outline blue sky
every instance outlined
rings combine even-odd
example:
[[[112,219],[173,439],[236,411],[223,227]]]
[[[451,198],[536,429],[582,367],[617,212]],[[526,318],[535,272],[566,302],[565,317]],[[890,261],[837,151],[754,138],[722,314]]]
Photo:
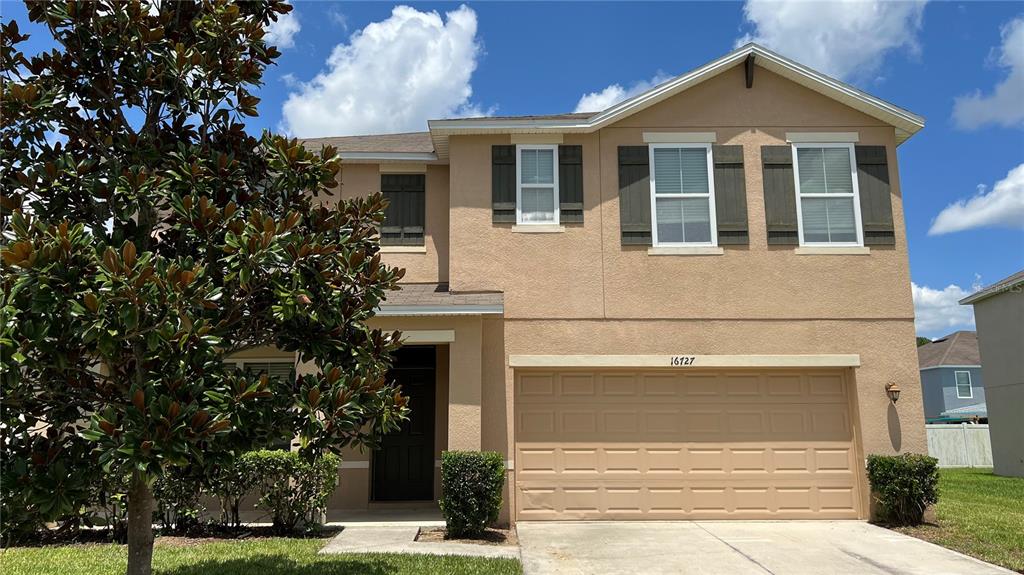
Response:
[[[298,1],[288,19],[275,25],[271,36],[284,54],[265,77],[259,118],[249,125],[303,136],[425,130],[425,119],[458,115],[556,113],[607,105],[660,80],[690,70],[731,50],[740,41],[751,39],[927,118],[927,127],[898,149],[919,334],[933,337],[974,325],[970,309],[955,302],[981,284],[989,284],[1024,268],[1024,10],[1018,2],[887,2],[827,3],[747,1],[743,3],[415,3],[407,4]],[[16,18],[29,32],[22,4],[1,0],[2,19]],[[27,52],[50,46],[44,32],[34,35]]]

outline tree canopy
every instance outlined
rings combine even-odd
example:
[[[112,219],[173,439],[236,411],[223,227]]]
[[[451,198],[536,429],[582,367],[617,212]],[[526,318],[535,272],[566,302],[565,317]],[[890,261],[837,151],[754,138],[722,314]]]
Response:
[[[45,25],[59,47],[30,57],[18,49],[26,37],[12,20],[0,32],[0,165],[3,275],[0,314],[2,501],[5,521],[43,517],[51,521],[73,514],[97,495],[95,469],[129,480],[129,573],[148,573],[151,556],[151,482],[174,466],[206,466],[283,437],[297,436],[309,456],[355,444],[371,444],[407,415],[405,400],[385,376],[399,336],[366,326],[383,299],[404,273],[380,262],[378,235],[385,203],[379,195],[343,202],[335,196],[340,165],[333,149],[307,150],[300,141],[266,133],[256,137],[245,130],[244,119],[256,115],[263,72],[280,53],[263,39],[267,25],[292,8],[281,0],[128,2],[108,1],[27,2],[29,19]],[[233,353],[264,345],[291,352],[313,369],[293,380],[243,373],[223,361]]]

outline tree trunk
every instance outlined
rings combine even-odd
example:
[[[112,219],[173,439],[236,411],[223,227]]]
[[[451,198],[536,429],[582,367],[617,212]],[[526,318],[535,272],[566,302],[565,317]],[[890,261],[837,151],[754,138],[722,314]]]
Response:
[[[128,528],[128,560],[127,575],[151,575],[154,538],[152,525],[155,502],[153,495],[149,486],[140,474],[134,473],[128,495]]]

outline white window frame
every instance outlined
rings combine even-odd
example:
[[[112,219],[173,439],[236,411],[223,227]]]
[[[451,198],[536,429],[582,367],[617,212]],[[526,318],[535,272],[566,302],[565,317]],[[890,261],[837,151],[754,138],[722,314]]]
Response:
[[[717,220],[715,202],[714,168],[712,154],[712,145],[708,143],[676,142],[678,143],[649,143],[650,201],[652,237],[652,247],[717,247]],[[656,194],[655,161],[654,150],[658,148],[669,148],[673,149],[686,148],[697,148],[705,150],[707,159],[708,193],[704,194],[683,193],[675,194]],[[709,202],[710,232],[710,242],[662,242],[658,240],[656,198],[700,198],[707,197]]]
[[[970,373],[969,371],[954,371],[954,384],[956,389],[957,399],[973,399],[973,385]],[[960,385],[957,379],[957,375],[961,373],[967,374],[968,395],[961,395],[960,390]]]
[[[863,232],[859,194],[859,187],[854,143],[826,143],[792,143],[793,168],[795,187],[799,245],[810,247],[863,247]],[[853,192],[852,196],[854,206],[856,242],[807,242],[804,238],[804,228],[802,216],[802,198],[841,198],[852,197],[848,194],[825,193],[815,194],[801,194],[798,152],[799,148],[844,148],[849,151]]]
[[[523,226],[551,226],[560,224],[560,211],[559,168],[558,145],[552,144],[518,144],[516,148],[516,224]],[[550,150],[553,156],[553,182],[554,204],[554,219],[550,221],[524,221],[522,217],[522,191],[523,187],[521,171],[522,165],[521,155],[523,150]],[[547,188],[548,186],[527,185],[526,188]]]

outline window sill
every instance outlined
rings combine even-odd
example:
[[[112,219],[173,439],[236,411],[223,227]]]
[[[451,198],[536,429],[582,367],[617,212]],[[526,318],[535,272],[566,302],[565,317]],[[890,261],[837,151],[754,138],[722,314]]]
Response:
[[[380,249],[380,253],[395,253],[418,254],[425,254],[427,251],[425,246],[390,245],[383,245]]]
[[[511,231],[514,233],[561,233],[565,231],[565,227],[557,224],[517,224],[512,227]]]
[[[806,246],[796,248],[793,252],[797,255],[870,255],[870,247],[846,247],[838,246],[834,247],[822,246]]]
[[[713,246],[695,246],[691,247],[683,246],[658,246],[652,247],[647,250],[648,255],[655,256],[706,256],[723,255],[725,250],[721,247]]]

